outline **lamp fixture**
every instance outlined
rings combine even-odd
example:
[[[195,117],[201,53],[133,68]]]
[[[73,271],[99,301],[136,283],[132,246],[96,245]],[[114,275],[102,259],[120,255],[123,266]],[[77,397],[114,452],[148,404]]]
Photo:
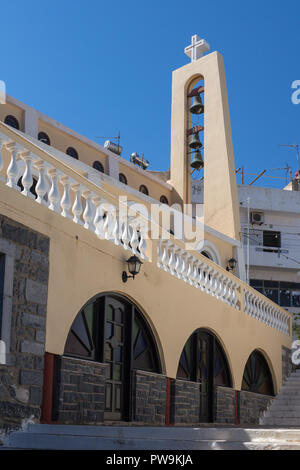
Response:
[[[227,267],[226,268],[227,271],[234,271],[237,263],[237,260],[234,258],[230,258],[232,259],[229,259],[227,263],[228,263]]]
[[[126,283],[128,278],[134,278],[140,271],[141,265],[143,264],[140,260],[136,255],[133,255],[126,261],[128,265],[128,270],[131,275],[129,276],[124,270],[122,273],[122,280],[125,284]]]

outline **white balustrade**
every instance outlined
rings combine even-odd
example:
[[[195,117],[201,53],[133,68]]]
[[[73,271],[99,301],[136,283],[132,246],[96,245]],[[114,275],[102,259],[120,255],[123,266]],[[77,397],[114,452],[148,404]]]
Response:
[[[111,204],[76,180],[76,173],[71,177],[55,167],[55,162],[51,164],[0,132],[0,172],[4,167],[2,155],[4,145],[10,154],[10,159],[6,172],[6,177],[0,176],[0,180],[4,181],[6,185],[19,191],[18,180],[21,171],[21,181],[23,186],[22,195],[31,198],[30,189],[33,183],[33,173],[38,175],[38,179],[35,189],[37,196],[35,202],[43,204],[63,217],[72,219],[76,223],[95,234],[98,238],[108,240],[142,258],[148,260],[146,255],[147,245],[146,241],[148,229],[144,222],[137,217],[127,218],[127,214],[119,213],[116,206]],[[244,304],[244,312],[253,318],[284,333],[289,335],[289,315],[258,295],[253,291],[235,282],[233,277],[206,262],[203,258],[186,251],[174,242],[160,239],[157,244],[157,266],[175,277],[229,305],[238,310],[241,309],[238,292],[243,288]],[[25,165],[18,165],[19,158],[23,160]],[[74,202],[71,208],[72,202],[71,191],[74,195]],[[85,201],[84,208],[81,201]]]
[[[244,312],[250,316],[272,327],[285,334],[289,335],[289,314],[283,312],[278,306],[278,308],[274,305],[270,305],[267,300],[262,299],[262,298],[246,288],[244,290]]]

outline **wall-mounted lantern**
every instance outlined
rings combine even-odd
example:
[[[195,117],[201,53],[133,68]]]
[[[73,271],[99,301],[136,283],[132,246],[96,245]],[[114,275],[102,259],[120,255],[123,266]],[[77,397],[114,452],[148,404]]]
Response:
[[[133,255],[126,261],[128,265],[128,270],[131,275],[130,277],[124,270],[122,273],[122,280],[124,283],[127,282],[128,277],[129,278],[134,278],[140,271],[141,265],[143,264],[136,255]]]
[[[234,271],[236,267],[237,261],[236,259],[232,258],[228,260],[227,264],[228,264],[226,268],[227,271]]]

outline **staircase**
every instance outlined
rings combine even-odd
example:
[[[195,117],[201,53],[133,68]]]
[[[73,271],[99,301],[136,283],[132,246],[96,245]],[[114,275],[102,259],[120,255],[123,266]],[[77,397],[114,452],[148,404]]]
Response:
[[[300,370],[298,369],[290,375],[280,390],[280,392],[272,402],[271,406],[260,420],[260,425],[275,426],[300,426]]]
[[[213,428],[205,427],[198,428],[168,427],[116,426],[81,426],[29,424],[25,430],[13,432],[6,436],[0,449],[4,450],[25,449],[62,450],[109,450],[113,451],[124,450],[250,450],[300,450],[300,429],[272,429],[256,428],[251,429],[232,427],[217,427]]]

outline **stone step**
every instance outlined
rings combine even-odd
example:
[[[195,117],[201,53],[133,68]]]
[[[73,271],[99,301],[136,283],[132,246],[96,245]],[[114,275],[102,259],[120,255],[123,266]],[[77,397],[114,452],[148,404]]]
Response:
[[[12,448],[25,449],[66,450],[166,450],[164,449],[173,450],[264,450],[279,449],[300,450],[300,442],[289,442],[285,440],[243,441],[207,440],[157,439],[157,437],[150,439],[136,438],[132,439],[124,438],[112,438],[93,436],[84,436],[45,434],[26,433],[16,433],[10,444],[10,447],[3,447],[3,450]]]
[[[267,412],[280,412],[288,412],[293,411],[299,414],[300,414],[300,404],[299,406],[285,405],[285,406],[279,403],[277,403],[273,405]]]

